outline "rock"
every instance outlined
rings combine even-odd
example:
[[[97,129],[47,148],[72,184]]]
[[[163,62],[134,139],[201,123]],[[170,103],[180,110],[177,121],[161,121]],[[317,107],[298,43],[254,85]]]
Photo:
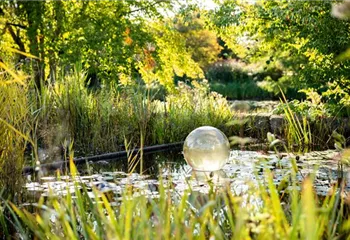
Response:
[[[282,135],[283,133],[284,128],[286,124],[286,121],[282,115],[272,115],[269,120],[270,123],[270,127],[271,131],[273,134]]]

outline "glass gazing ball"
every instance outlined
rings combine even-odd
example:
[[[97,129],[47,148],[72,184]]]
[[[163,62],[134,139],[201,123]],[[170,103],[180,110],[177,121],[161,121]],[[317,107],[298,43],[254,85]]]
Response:
[[[230,153],[229,142],[225,134],[216,128],[209,126],[204,126],[196,129],[191,132],[187,137],[184,143],[183,151],[185,160],[193,169],[197,171],[215,171],[219,170],[227,163]]]
[[[193,171],[192,174],[192,179],[196,181],[197,181],[197,185],[200,185],[210,182],[216,186],[223,186],[230,183],[230,179],[227,175],[223,170],[218,170],[220,171],[214,171],[210,172],[206,171]]]

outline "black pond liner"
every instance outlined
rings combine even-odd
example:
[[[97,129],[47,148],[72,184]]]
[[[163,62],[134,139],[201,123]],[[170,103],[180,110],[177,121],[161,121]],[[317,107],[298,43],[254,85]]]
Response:
[[[137,154],[140,150],[140,148],[136,148],[129,151],[124,151],[108,153],[99,155],[84,157],[74,158],[75,165],[80,165],[93,162],[104,161],[114,161],[116,160],[125,159],[129,154],[133,155]],[[184,142],[177,142],[175,143],[165,144],[143,147],[143,155],[149,154],[168,151],[175,150],[182,148]],[[65,166],[70,162],[67,160],[61,161],[45,164],[41,164],[40,167],[50,171],[62,168],[62,166]],[[31,174],[35,172],[36,166],[26,166],[23,170],[23,174]]]

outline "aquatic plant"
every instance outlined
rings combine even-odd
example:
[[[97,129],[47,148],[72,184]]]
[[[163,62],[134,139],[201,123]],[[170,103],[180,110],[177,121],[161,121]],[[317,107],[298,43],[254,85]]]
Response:
[[[347,131],[347,123],[346,119],[341,118],[336,114],[333,115],[328,106],[321,101],[322,96],[320,95],[312,89],[309,89],[304,91],[307,95],[307,100],[300,102],[298,100],[288,101],[283,93],[280,103],[274,111],[277,114],[283,114],[285,119],[281,133],[289,145],[290,149],[305,151],[324,148],[333,148],[332,133],[334,130],[344,135]]]
[[[312,138],[310,124],[306,116],[301,116],[301,119],[292,111],[283,92],[281,90],[282,96],[281,102],[283,102],[284,100],[285,106],[283,108],[285,119],[286,117],[287,124],[286,129],[285,127],[287,141],[290,147],[297,146],[301,148],[308,147],[312,144]]]
[[[256,186],[252,185],[244,195],[237,195],[228,188],[216,186],[214,181],[208,181],[210,188],[209,193],[201,193],[186,189],[180,197],[172,185],[163,179],[159,179],[158,194],[155,198],[135,192],[131,186],[126,188],[121,197],[112,192],[101,192],[96,187],[92,189],[93,196],[89,197],[88,190],[80,185],[78,181],[74,183],[74,192],[68,191],[66,196],[60,197],[50,196],[46,199],[42,198],[38,203],[30,205],[35,209],[31,210],[26,206],[16,206],[10,203],[9,210],[15,220],[11,223],[17,230],[17,236],[26,239],[34,238],[41,239],[190,239],[303,239],[341,238],[349,235],[350,231],[350,219],[347,214],[348,208],[347,202],[342,196],[342,188],[334,187],[333,192],[324,198],[315,196],[312,183],[313,177],[306,177],[302,183],[297,182],[295,170],[293,168],[288,176],[290,188],[279,191],[280,186],[274,186],[272,172],[266,170],[264,177]],[[70,169],[73,178],[77,176],[77,172],[73,163],[71,154]]]
[[[165,103],[157,102],[158,106],[154,117],[152,118],[150,130],[152,134],[152,142],[159,143],[165,143],[170,142],[183,141],[189,132],[198,127],[208,125],[218,128],[228,135],[230,135],[230,129],[224,124],[227,122],[234,116],[226,99],[219,94],[210,91],[209,86],[207,81],[192,81],[192,87],[183,82],[179,82],[176,91],[167,95]]]
[[[50,85],[42,89],[40,96],[37,101],[38,123],[38,137],[42,146],[48,149],[56,147],[61,147],[63,142],[74,139],[76,152],[80,155],[91,153],[97,153],[122,150],[125,138],[131,141],[131,147],[182,141],[191,130],[202,125],[211,125],[226,131],[224,123],[231,118],[232,113],[226,100],[220,95],[209,92],[209,87],[207,83],[193,82],[193,88],[181,83],[177,90],[167,95],[165,101],[155,100],[150,90],[137,86],[106,86],[97,91],[92,91],[86,88],[86,76],[83,70],[78,65],[71,73],[63,75]]]

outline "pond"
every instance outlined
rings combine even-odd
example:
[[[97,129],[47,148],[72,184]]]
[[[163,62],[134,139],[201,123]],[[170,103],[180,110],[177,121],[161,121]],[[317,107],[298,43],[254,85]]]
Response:
[[[181,152],[177,150],[164,153],[158,153],[146,155],[143,160],[143,174],[139,174],[140,168],[138,164],[133,173],[128,173],[128,163],[127,159],[119,160],[104,160],[78,167],[81,175],[73,178],[61,171],[59,175],[54,172],[48,172],[35,180],[34,176],[28,174],[28,181],[25,186],[29,196],[47,196],[52,193],[56,195],[66,195],[69,190],[74,195],[74,180],[77,180],[91,190],[94,186],[102,192],[109,192],[115,195],[116,199],[120,198],[126,187],[131,185],[137,194],[145,194],[151,197],[158,197],[159,178],[165,183],[171,184],[175,191],[181,195],[186,189],[191,188],[194,192],[208,193],[212,182],[216,187],[229,186],[234,194],[241,195],[248,191],[251,187],[266,179],[265,173],[270,171],[273,175],[273,180],[280,191],[287,191],[292,187],[288,185],[292,166],[290,158],[296,158],[298,169],[296,177],[300,182],[309,175],[314,176],[315,189],[318,195],[325,196],[333,185],[338,182],[340,178],[348,178],[348,168],[340,170],[338,163],[340,156],[339,152],[332,150],[312,152],[297,156],[288,154],[277,154],[270,152],[231,150],[229,160],[222,170],[213,172],[195,172],[186,163]],[[350,190],[350,184],[348,180],[344,190]],[[95,197],[91,191],[91,197]]]

